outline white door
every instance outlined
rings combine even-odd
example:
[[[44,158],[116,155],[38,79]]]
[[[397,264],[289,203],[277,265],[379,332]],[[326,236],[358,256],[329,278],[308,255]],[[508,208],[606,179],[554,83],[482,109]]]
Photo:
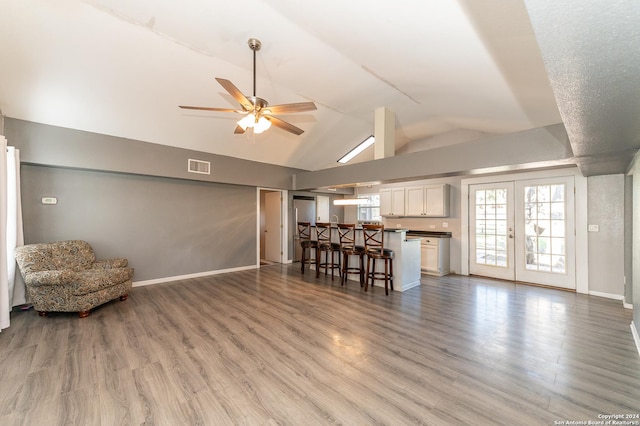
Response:
[[[574,177],[561,177],[475,185],[470,185],[469,220],[470,273],[485,276],[572,289],[576,288],[575,275]]]
[[[265,192],[265,225],[264,229],[265,247],[265,259],[269,261],[282,263],[282,224],[281,201],[281,192]]]
[[[516,280],[571,289],[575,289],[575,235],[574,212],[574,177],[561,177],[556,178],[529,180],[516,182],[516,197],[518,201],[516,205],[516,237]]]
[[[495,183],[470,186],[469,221],[470,273],[480,275],[509,280],[515,280],[514,237],[514,186],[513,182]]]

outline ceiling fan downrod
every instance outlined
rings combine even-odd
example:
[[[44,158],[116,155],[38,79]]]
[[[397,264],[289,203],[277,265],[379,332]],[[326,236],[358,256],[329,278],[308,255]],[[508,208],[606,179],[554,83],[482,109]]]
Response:
[[[248,40],[248,44],[250,48],[253,52],[253,97],[256,97],[256,53],[261,47],[261,41],[255,38],[251,38]]]

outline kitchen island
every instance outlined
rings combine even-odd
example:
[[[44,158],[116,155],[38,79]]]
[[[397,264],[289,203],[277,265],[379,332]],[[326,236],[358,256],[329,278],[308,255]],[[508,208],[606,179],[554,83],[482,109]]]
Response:
[[[384,247],[394,251],[393,269],[394,277],[393,281],[394,287],[394,291],[405,291],[416,286],[420,285],[421,269],[421,254],[420,239],[414,238],[407,238],[407,233],[408,229],[394,228],[389,228],[384,230]],[[356,244],[364,246],[363,232],[361,228],[356,228]],[[338,232],[336,227],[332,231],[332,241],[338,242]],[[376,263],[376,271],[384,271],[384,263],[380,261]],[[349,275],[347,280],[357,282],[359,281],[357,275]],[[384,281],[375,280],[374,285],[377,287],[384,287]],[[316,235],[315,228],[313,227],[311,234],[313,240],[316,240]],[[355,264],[356,260],[352,257],[351,264]],[[366,254],[365,256],[365,269],[366,267]],[[315,269],[314,264],[311,269]],[[314,252],[311,256],[315,256]]]

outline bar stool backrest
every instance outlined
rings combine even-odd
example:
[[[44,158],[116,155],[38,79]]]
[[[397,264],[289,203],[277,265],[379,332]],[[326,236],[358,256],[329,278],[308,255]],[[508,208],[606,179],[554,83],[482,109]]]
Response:
[[[298,235],[301,241],[305,241],[303,240],[310,241],[311,239],[311,226],[310,222],[297,222],[298,231]]]
[[[340,248],[343,249],[355,249],[355,224],[346,224],[342,223],[337,225],[338,229]]]
[[[318,244],[327,243],[331,243],[331,223],[317,222],[316,224],[316,228],[317,240]]]
[[[382,252],[384,247],[384,225],[363,224],[363,228],[365,249],[366,251],[377,252]]]

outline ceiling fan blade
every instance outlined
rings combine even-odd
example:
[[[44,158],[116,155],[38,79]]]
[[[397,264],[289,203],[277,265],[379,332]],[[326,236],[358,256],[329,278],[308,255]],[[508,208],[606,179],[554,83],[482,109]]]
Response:
[[[300,103],[293,103],[277,105],[268,106],[264,109],[267,110],[272,114],[294,113],[315,110],[317,109],[315,104],[312,102],[302,102]]]
[[[241,126],[237,125],[234,131],[234,134],[244,134],[245,132],[245,128],[244,130]]]
[[[235,109],[225,108],[200,107],[194,106],[182,106],[182,105],[178,107],[183,109],[200,110],[208,111],[227,112],[246,113],[246,111],[240,111]]]
[[[271,116],[265,116],[271,123],[277,127],[296,135],[301,135],[305,131],[285,121],[275,117]]]
[[[240,103],[245,110],[253,110],[253,105],[235,85],[230,81],[225,79],[219,78],[215,78],[218,82],[236,101]]]

